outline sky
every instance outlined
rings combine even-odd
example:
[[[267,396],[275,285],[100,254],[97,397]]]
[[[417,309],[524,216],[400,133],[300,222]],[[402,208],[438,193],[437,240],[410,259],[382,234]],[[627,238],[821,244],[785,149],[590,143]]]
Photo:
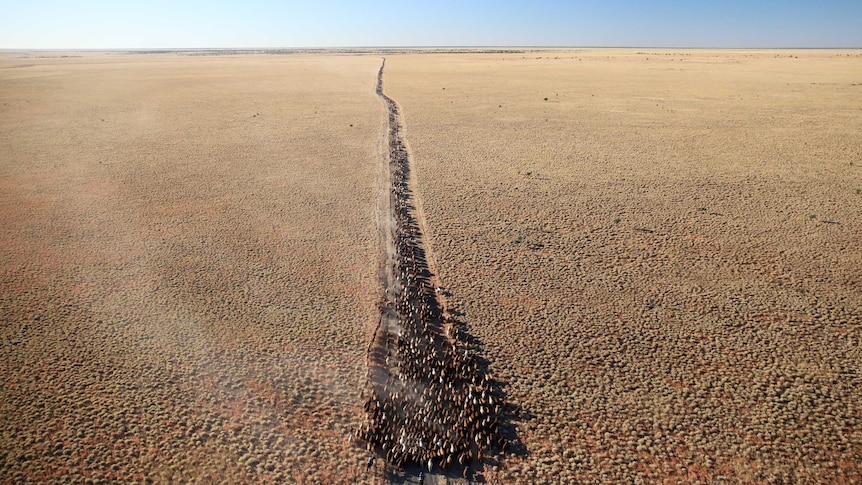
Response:
[[[433,2],[365,0],[347,1],[324,0],[166,1],[80,0],[57,1],[35,0],[0,0],[0,49],[94,49],[183,48],[467,46],[576,46],[665,47],[862,47],[862,0],[759,0],[741,1],[733,0],[610,0],[460,1],[438,0]]]

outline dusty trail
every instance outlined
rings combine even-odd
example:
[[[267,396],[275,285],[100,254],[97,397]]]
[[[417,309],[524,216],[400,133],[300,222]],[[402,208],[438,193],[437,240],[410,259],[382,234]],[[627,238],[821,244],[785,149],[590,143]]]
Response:
[[[504,409],[503,396],[482,371],[475,355],[464,342],[463,330],[446,309],[438,281],[430,265],[410,183],[410,163],[397,103],[383,93],[384,59],[379,72],[376,92],[386,104],[389,120],[389,210],[386,235],[386,261],[382,276],[384,292],[380,306],[380,321],[368,350],[368,367],[364,423],[356,433],[357,440],[384,461],[389,478],[417,482],[420,469],[426,476],[425,483],[446,482],[450,478],[471,476],[480,470],[483,457],[493,447],[505,448],[508,442],[499,435],[499,418]]]

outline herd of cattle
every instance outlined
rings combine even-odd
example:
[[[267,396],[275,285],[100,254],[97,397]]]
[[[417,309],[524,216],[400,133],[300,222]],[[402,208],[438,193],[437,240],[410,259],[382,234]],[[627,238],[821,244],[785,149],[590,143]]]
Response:
[[[377,92],[388,106],[391,188],[390,199],[394,220],[392,239],[394,249],[385,297],[381,305],[381,323],[370,352],[369,393],[365,405],[365,422],[356,432],[356,437],[392,465],[401,468],[412,463],[430,469],[437,465],[444,469],[459,465],[467,474],[467,464],[474,459],[479,460],[491,446],[505,447],[506,441],[498,434],[499,417],[503,409],[503,400],[480,370],[476,358],[459,339],[458,330],[452,318],[441,311],[436,289],[431,282],[431,276],[421,244],[421,234],[410,205],[408,154],[402,138],[396,103],[382,92],[382,66],[378,75]]]

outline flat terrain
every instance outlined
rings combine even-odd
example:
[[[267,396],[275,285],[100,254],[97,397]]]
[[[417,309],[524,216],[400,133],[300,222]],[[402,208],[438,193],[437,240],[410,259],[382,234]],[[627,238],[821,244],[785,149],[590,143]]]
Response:
[[[573,482],[861,482],[862,466],[862,51],[590,50],[449,54],[387,53],[384,91],[399,104],[411,161],[411,186],[430,258],[450,308],[480,345],[479,354],[518,411],[505,429],[522,444],[486,463],[483,476],[507,483]],[[364,452],[347,441],[362,418],[367,348],[377,321],[387,187],[386,107],[374,93],[380,55],[195,55],[3,52],[0,56],[0,404],[0,482],[272,482],[321,483],[365,482]]]
[[[386,116],[374,91],[379,57],[292,56],[196,57],[85,54],[83,58],[21,58],[6,53],[0,60],[0,367],[0,482],[85,481],[120,483],[148,478],[160,483],[327,482],[350,480],[366,455],[348,444],[351,427],[360,423],[366,347],[378,315],[378,238],[375,218]]]
[[[738,51],[572,50],[483,55],[387,57],[386,90],[401,105],[421,200],[428,220],[427,233],[451,307],[462,312],[469,331],[481,341],[493,376],[508,383],[509,400],[524,409],[517,428],[528,454],[503,460],[505,481],[598,481],[807,482],[858,483],[862,478],[862,127],[862,58],[859,51]]]

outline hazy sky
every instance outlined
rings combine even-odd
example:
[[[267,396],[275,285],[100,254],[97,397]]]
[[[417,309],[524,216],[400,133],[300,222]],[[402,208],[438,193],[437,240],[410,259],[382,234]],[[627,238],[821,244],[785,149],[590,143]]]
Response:
[[[325,0],[165,1],[82,0],[76,1],[0,0],[0,48],[61,48],[266,47],[413,46],[654,46],[729,47],[862,47],[862,0],[776,1],[696,0],[676,1],[592,0],[514,2],[510,1],[396,1],[368,0],[346,1]]]

